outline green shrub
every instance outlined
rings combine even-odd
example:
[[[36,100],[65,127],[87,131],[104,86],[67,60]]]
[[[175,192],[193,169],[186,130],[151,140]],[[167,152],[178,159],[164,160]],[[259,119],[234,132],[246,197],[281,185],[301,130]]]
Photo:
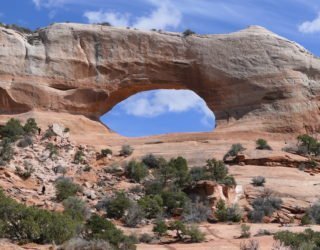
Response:
[[[176,237],[180,239],[180,240],[184,238],[183,237],[186,233],[186,231],[187,229],[185,224],[181,221],[177,220],[178,221],[174,221],[170,222],[169,226],[168,227],[169,230],[176,231]]]
[[[117,192],[114,197],[106,201],[104,206],[106,210],[108,218],[112,218],[118,219],[122,218],[126,210],[130,208],[131,203],[129,199],[123,192]]]
[[[252,180],[252,184],[255,186],[264,186],[264,184],[266,181],[265,182],[265,177],[261,176],[255,176],[257,177],[253,177]]]
[[[161,193],[164,187],[162,181],[158,180],[152,180],[144,183],[144,185],[145,191],[147,195],[156,195]]]
[[[23,127],[25,133],[29,135],[33,135],[37,133],[38,129],[39,129],[37,124],[34,118],[29,118],[26,122],[24,126]]]
[[[60,250],[83,250],[81,249],[90,250],[113,250],[114,248],[109,242],[102,240],[90,240],[90,241],[77,237],[78,238],[73,238],[64,243],[61,247],[57,248]]]
[[[14,151],[12,147],[11,140],[8,138],[3,138],[3,139],[0,144],[0,160],[6,162],[10,162],[11,158],[12,160],[13,158]]]
[[[195,32],[189,29],[188,29],[183,32],[183,36],[185,37],[195,34]]]
[[[148,175],[148,170],[146,166],[141,162],[137,162],[133,160],[129,162],[126,168],[126,173],[127,177],[139,183],[140,182]]]
[[[84,152],[82,150],[78,150],[75,155],[74,158],[74,163],[77,164],[83,164],[84,162]]]
[[[12,118],[6,123],[6,125],[0,128],[0,136],[1,134],[2,138],[8,138],[12,141],[16,141],[18,139],[23,135],[24,135],[24,131],[23,126],[22,126],[20,121],[16,119]]]
[[[314,203],[308,210],[307,213],[309,217],[312,222],[312,223],[319,224],[320,224],[320,202],[318,202]]]
[[[174,179],[175,185],[181,188],[183,188],[187,186],[190,183],[191,179],[189,172],[187,161],[183,157],[179,156],[179,157],[171,159],[168,163],[169,168],[174,169]]]
[[[58,147],[52,143],[48,143],[46,147],[46,150],[50,151],[49,152],[49,158],[53,159],[55,157],[58,155]]]
[[[64,176],[67,172],[67,168],[63,166],[59,165],[57,167],[56,165],[53,169],[54,173],[57,174],[62,174]]]
[[[223,222],[230,221],[234,222],[238,222],[241,221],[242,216],[242,212],[237,204],[235,204],[229,207],[227,207],[224,200],[220,199],[217,203],[216,208],[215,215],[218,220],[218,221]]]
[[[57,179],[55,183],[56,193],[56,200],[60,202],[66,199],[71,196],[75,196],[77,193],[78,192],[79,192],[83,189],[77,184],[73,183],[71,179],[63,177],[61,177]]]
[[[225,154],[224,159],[225,161],[227,157],[233,157],[237,156],[240,152],[244,151],[246,149],[241,145],[243,144],[237,143],[238,144],[233,144],[228,152]]]
[[[72,219],[80,221],[84,221],[89,215],[89,210],[87,207],[85,202],[80,199],[76,197],[67,197],[63,202],[64,209],[64,213],[68,214]]]
[[[160,166],[163,161],[163,160],[166,161],[163,158],[159,158],[153,155],[154,154],[149,154],[145,156],[144,156],[142,160],[143,163],[147,166],[152,169],[160,168]]]
[[[205,239],[205,234],[200,231],[197,225],[191,225],[187,227],[185,234],[190,237],[190,242],[192,243],[196,243],[203,242]]]
[[[156,220],[153,227],[153,232],[157,234],[158,236],[159,237],[160,237],[166,234],[168,230],[168,228],[165,222],[161,220]]]
[[[96,239],[105,240],[112,244],[112,245],[116,247],[116,249],[122,249],[124,250],[135,249],[134,242],[133,244],[130,238],[130,237],[124,235],[122,231],[116,228],[114,224],[113,224],[109,221],[95,214],[90,217],[86,224],[86,228],[85,237],[90,240]]]
[[[167,191],[163,191],[161,194],[162,200],[163,198],[163,204],[165,208],[166,206],[167,212],[174,214],[177,208],[178,209],[184,209],[186,205],[189,200],[187,196],[184,192],[179,191],[177,192]]]
[[[83,169],[84,172],[90,172],[92,168],[90,167],[92,166],[86,165]]]
[[[42,138],[42,140],[49,139],[52,137],[57,136],[57,134],[50,128],[48,128],[45,132]]]
[[[107,155],[112,155],[112,150],[108,149],[102,149],[100,155],[103,157],[107,157]]]
[[[268,144],[266,140],[260,138],[260,140],[259,138],[256,142],[256,149],[263,150],[272,150],[272,149]]]
[[[133,153],[134,149],[129,145],[123,145],[120,151],[120,156],[126,156],[126,157],[131,155]]]
[[[152,196],[153,195],[147,195],[138,200],[138,203],[139,205],[143,210],[145,214],[146,218],[151,219],[151,218],[155,218],[163,212],[163,201],[161,196],[160,195],[156,195]]]
[[[312,223],[312,222],[309,215],[308,214],[307,212],[301,219],[301,225],[308,225]]]
[[[35,207],[28,207],[22,204],[20,204],[14,200],[5,196],[1,190],[0,195],[0,223],[2,226],[2,233],[1,237],[5,237],[11,239],[16,240],[22,243],[34,242],[40,244],[45,244],[55,242],[56,244],[60,244],[76,235],[76,230],[79,226],[79,222],[71,219],[68,215],[60,213],[39,209]]]
[[[311,229],[306,229],[305,231],[300,233],[296,233],[288,231],[284,231],[278,232],[274,235],[274,239],[279,241],[283,244],[288,247],[290,247],[293,249],[303,249],[308,250],[319,249],[320,245],[320,232],[316,232]]]
[[[251,235],[250,230],[250,226],[246,224],[242,224],[241,227],[241,233],[240,238],[249,238]]]
[[[313,138],[313,137],[306,134],[302,135],[300,135],[297,137],[298,143],[298,152],[302,154],[312,154],[316,155],[316,156],[320,154],[320,142],[318,142],[316,138]]]

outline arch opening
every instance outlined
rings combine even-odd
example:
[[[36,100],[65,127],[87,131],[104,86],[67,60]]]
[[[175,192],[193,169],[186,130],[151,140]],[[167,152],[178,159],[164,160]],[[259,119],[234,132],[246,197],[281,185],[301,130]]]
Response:
[[[205,101],[198,95],[194,92],[190,90],[157,89],[139,92],[131,96],[117,104],[110,110],[100,117],[100,121],[113,131],[121,135],[129,137],[135,137],[148,136],[172,133],[205,132],[213,131],[215,127],[215,115],[208,107]]]

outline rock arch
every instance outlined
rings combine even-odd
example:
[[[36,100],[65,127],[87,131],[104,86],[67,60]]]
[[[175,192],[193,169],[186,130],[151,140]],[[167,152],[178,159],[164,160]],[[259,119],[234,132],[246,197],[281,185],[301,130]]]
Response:
[[[261,27],[253,26],[241,31],[225,35],[194,35],[185,37],[177,33],[149,32],[95,25],[69,24],[55,24],[30,35],[24,35],[12,30],[0,28],[0,94],[11,100],[0,106],[0,113],[34,111],[49,111],[83,115],[95,119],[112,108],[115,104],[140,91],[163,88],[168,89],[189,89],[201,96],[215,113],[218,124],[223,128],[228,123],[247,124],[238,129],[244,129],[271,132],[284,132],[319,131],[320,60],[312,55],[299,45],[275,34]]]

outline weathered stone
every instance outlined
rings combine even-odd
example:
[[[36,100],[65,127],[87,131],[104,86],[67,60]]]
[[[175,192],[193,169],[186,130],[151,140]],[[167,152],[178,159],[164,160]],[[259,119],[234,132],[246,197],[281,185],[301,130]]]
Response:
[[[227,124],[235,124],[234,130],[278,132],[291,132],[320,131],[319,96],[320,60],[299,45],[275,34],[261,27],[253,26],[241,31],[224,35],[194,35],[186,37],[179,33],[149,32],[96,25],[68,24],[64,23],[51,25],[38,31],[40,39],[38,44],[29,44],[25,34],[0,27],[0,37],[2,44],[0,51],[1,86],[0,91],[0,113],[20,113],[34,110],[72,113],[96,119],[109,110],[116,104],[133,94],[145,90],[164,88],[169,89],[191,89],[204,98],[210,108],[214,111],[219,127],[223,128]],[[53,121],[56,117],[52,115],[46,119]]]

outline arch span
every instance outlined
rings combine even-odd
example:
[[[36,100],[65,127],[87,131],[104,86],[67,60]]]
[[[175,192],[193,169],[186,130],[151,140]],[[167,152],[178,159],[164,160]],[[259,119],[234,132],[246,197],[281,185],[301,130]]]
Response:
[[[15,31],[0,29],[0,38],[3,44],[0,48],[0,76],[1,86],[12,101],[1,108],[1,112],[21,112],[21,105],[27,110],[39,110],[84,115],[96,120],[116,104],[131,95],[141,91],[161,88],[172,89],[190,89],[204,99],[211,110],[214,110],[218,124],[223,127],[236,121],[236,130],[301,133],[307,130],[320,131],[319,101],[320,91],[320,61],[299,45],[260,27],[253,26],[241,31],[225,35],[194,35],[185,37],[177,33],[148,32],[93,25],[69,24],[56,24],[40,30],[31,36],[36,36],[39,42],[35,44],[28,43],[26,36]]]

